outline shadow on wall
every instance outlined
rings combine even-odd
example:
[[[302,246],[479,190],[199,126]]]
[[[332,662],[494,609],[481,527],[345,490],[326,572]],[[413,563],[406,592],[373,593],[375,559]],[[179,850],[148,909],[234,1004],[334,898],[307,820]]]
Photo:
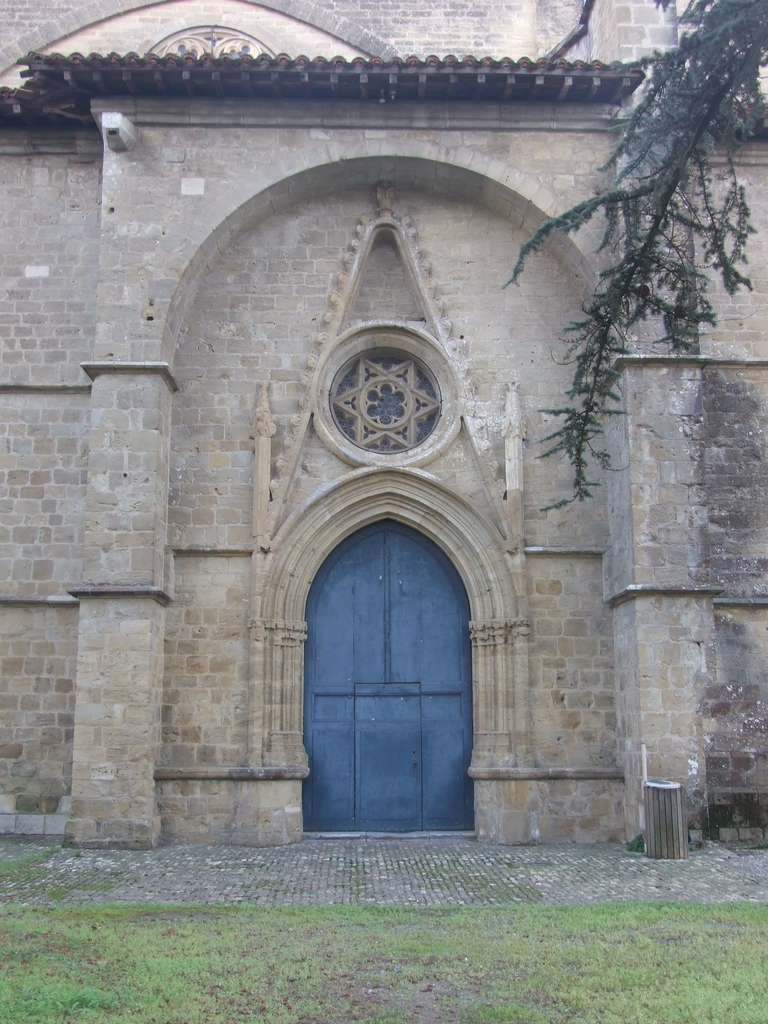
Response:
[[[701,710],[706,732],[709,837],[757,842],[768,839],[768,607],[755,604],[720,604],[714,617],[718,676],[704,694]],[[744,600],[768,594],[768,513],[767,443],[763,427],[768,409],[768,393],[763,392],[759,378],[744,380],[744,371],[707,368],[704,372],[707,476],[710,529],[709,560],[712,584],[724,588],[724,599]]]

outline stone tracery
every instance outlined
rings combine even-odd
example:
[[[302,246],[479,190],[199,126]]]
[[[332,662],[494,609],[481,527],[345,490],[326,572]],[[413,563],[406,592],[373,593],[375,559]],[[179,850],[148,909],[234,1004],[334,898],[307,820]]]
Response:
[[[434,429],[440,411],[440,398],[438,386],[425,366],[404,353],[395,352],[386,354],[365,353],[344,366],[337,376],[332,389],[331,407],[337,426],[357,446],[372,451],[393,453],[411,449],[425,440]]]
[[[196,58],[208,53],[215,58],[230,56],[234,59],[244,56],[254,57],[263,53],[274,56],[274,52],[264,43],[254,37],[235,29],[213,25],[187,28],[166,37],[155,45],[150,52],[159,56],[175,55],[182,56],[189,55]]]

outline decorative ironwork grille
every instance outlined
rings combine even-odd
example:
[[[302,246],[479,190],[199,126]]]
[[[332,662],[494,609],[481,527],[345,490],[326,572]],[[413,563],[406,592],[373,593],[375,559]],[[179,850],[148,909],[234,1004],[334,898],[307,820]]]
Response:
[[[376,453],[395,453],[412,449],[424,441],[433,431],[439,418],[441,401],[439,388],[432,374],[415,358],[400,352],[368,352],[347,363],[335,377],[331,390],[331,411],[336,424],[345,436],[360,448]]]

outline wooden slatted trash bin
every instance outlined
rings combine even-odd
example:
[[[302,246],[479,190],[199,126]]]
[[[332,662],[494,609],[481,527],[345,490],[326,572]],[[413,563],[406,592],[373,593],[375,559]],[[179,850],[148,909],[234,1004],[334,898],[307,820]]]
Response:
[[[688,859],[688,835],[683,788],[681,784],[664,780],[648,780],[643,784],[646,831],[645,840],[647,857],[655,859]]]

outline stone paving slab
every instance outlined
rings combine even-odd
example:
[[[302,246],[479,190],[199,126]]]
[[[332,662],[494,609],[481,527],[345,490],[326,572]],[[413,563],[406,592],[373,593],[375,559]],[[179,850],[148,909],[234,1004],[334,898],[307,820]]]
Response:
[[[49,839],[0,838],[0,865],[18,861],[17,870],[0,872],[0,904],[29,904],[121,902],[303,904],[434,905],[562,904],[649,899],[706,902],[750,901],[768,904],[768,851],[732,851],[713,843],[691,853],[689,862],[652,861],[617,844],[510,846],[479,844],[471,837],[433,837],[409,838],[310,838],[291,846],[272,848],[193,846],[168,846],[149,851],[74,851],[52,846]]]

